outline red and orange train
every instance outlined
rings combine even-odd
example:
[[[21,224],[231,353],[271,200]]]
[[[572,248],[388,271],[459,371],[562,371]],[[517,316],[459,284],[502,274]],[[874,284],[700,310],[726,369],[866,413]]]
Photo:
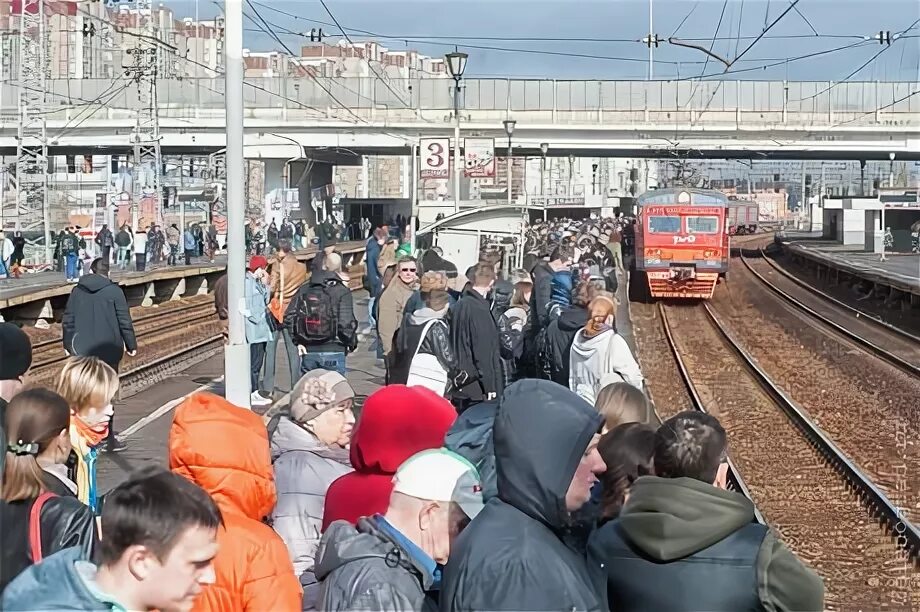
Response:
[[[730,252],[728,221],[729,198],[718,191],[679,187],[649,191],[637,199],[637,222],[635,228],[635,250],[630,272],[630,299],[642,301],[653,298],[710,299],[720,278],[728,272]]]

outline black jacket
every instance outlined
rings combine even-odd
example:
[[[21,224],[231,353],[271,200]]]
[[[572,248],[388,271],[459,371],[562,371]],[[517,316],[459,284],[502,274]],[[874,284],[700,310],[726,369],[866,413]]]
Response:
[[[484,401],[490,393],[501,394],[503,388],[500,359],[500,346],[496,324],[491,311],[490,302],[472,288],[467,288],[451,312],[451,342],[458,355],[459,370],[465,371],[471,381],[467,384],[454,392],[453,397],[475,401]]]
[[[552,294],[552,279],[554,272],[547,262],[541,261],[532,269],[531,273],[533,284],[529,311],[530,315],[530,330],[534,335],[549,325],[550,321],[549,312],[547,307],[551,300]]]
[[[40,520],[43,558],[68,547],[80,547],[82,558],[91,560],[98,541],[95,518],[90,508],[71,495],[61,495],[47,501],[41,511]],[[3,545],[0,549],[0,593],[9,582],[32,564],[32,558],[29,540],[29,517],[34,499],[14,502],[0,502],[0,521],[5,535]]]
[[[395,344],[396,354],[391,364],[389,384],[405,384],[408,377],[409,369],[417,347],[420,354],[428,354],[436,356],[440,365],[447,373],[449,379],[453,379],[458,365],[456,353],[451,346],[449,324],[444,312],[439,312],[425,307],[406,315],[398,331]],[[420,339],[427,322],[439,318],[442,322],[432,324],[424,339]]]
[[[332,352],[351,352],[357,347],[357,322],[354,314],[352,293],[336,273],[320,270],[312,274],[309,281],[301,285],[285,312],[284,319],[284,325],[293,335],[298,303],[311,286],[323,286],[332,299],[336,311],[337,341],[320,345],[305,346],[308,353]]]
[[[585,561],[562,542],[559,532],[570,519],[565,504],[566,493],[584,452],[603,420],[594,408],[566,389],[548,381],[522,380],[509,387],[503,395],[493,431],[498,497],[491,499],[452,545],[450,559],[443,573],[440,601],[441,611],[505,610],[602,610],[603,600],[592,586]]]
[[[62,322],[64,347],[71,355],[96,356],[117,370],[125,350],[132,351],[137,350],[137,343],[130,313],[123,290],[111,280],[101,275],[89,274],[81,278],[69,297]]]
[[[524,335],[527,330],[526,326],[521,330],[515,330],[512,325],[512,320],[504,314],[509,308],[511,299],[513,295],[513,287],[508,281],[500,281],[495,284],[492,294],[492,312],[499,332],[500,350],[500,360],[502,372],[503,387],[507,387],[521,377],[519,371],[519,361],[523,355],[524,345]]]
[[[571,306],[563,310],[559,317],[550,323],[542,339],[541,354],[541,363],[543,372],[548,374],[551,380],[561,385],[568,387],[569,383],[570,359],[570,350],[575,337],[580,329],[586,325],[589,319],[589,313],[586,309],[579,306]]]

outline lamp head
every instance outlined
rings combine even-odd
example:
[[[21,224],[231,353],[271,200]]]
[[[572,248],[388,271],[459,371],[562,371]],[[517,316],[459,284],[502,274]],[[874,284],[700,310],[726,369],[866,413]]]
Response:
[[[516,125],[516,121],[512,119],[507,119],[503,121],[504,130],[509,138],[511,137],[514,131]]]
[[[463,52],[456,51],[445,54],[445,59],[451,76],[456,80],[461,79],[465,70],[466,65],[468,58],[468,54]]]
[[[549,147],[548,143],[541,143],[540,148],[541,152],[543,156],[546,156]]]
[[[889,156],[890,161],[894,161],[897,153],[891,152],[890,151]]]

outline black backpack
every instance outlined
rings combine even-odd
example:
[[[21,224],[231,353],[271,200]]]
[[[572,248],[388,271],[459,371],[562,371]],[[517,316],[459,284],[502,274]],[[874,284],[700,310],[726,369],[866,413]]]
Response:
[[[294,326],[294,339],[306,346],[321,345],[337,341],[338,329],[336,318],[336,306],[333,299],[325,285],[310,285],[298,301]]]
[[[120,230],[116,236],[115,240],[115,244],[120,247],[125,247],[129,246],[131,242],[131,238],[129,233],[124,230]]]

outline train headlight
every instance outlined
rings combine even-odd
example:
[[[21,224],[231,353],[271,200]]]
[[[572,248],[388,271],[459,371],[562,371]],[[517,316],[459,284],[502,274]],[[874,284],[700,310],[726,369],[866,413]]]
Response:
[[[706,249],[704,252],[704,258],[707,259],[712,259],[717,255],[717,251],[713,249]]]
[[[646,258],[660,258],[661,256],[661,250],[659,249],[647,249],[646,248],[645,253]]]

